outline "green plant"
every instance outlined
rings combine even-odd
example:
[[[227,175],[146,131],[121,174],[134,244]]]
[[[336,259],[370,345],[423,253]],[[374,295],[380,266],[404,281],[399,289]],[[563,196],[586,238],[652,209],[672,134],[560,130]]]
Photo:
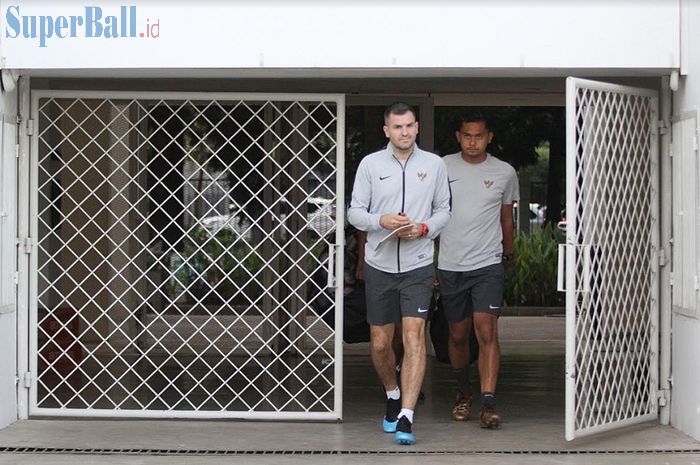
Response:
[[[563,241],[563,233],[548,223],[542,230],[531,234],[518,233],[514,241],[515,264],[507,269],[505,274],[506,282],[505,296],[507,304],[511,306],[558,306],[563,305],[564,295],[556,290],[558,244]]]
[[[262,259],[243,241],[237,240],[236,233],[228,229],[222,229],[214,234],[202,227],[195,227],[185,238],[181,258],[177,257],[171,261],[171,271],[173,277],[167,287],[167,292],[172,299],[191,303],[203,299],[202,303],[216,305],[228,301],[232,304],[247,304],[250,299],[254,299],[263,292],[257,274],[262,268]]]

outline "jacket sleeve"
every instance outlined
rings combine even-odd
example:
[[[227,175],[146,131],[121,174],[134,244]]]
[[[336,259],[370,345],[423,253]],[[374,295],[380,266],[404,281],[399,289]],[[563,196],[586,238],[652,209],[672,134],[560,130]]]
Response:
[[[442,229],[447,225],[451,218],[451,204],[452,206],[451,191],[449,185],[447,172],[445,164],[440,160],[432,204],[432,216],[425,222],[428,226],[428,237],[434,239],[438,237]]]
[[[371,173],[366,158],[360,162],[355,178],[350,205],[348,209],[348,221],[356,228],[363,231],[371,231],[383,229],[379,223],[381,214],[373,214],[369,212],[372,199]]]

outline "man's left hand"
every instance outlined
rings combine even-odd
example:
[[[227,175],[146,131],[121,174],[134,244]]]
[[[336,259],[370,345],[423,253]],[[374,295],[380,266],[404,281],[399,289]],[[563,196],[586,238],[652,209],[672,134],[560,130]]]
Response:
[[[412,224],[412,227],[402,231],[398,233],[398,237],[405,239],[412,239],[410,240],[421,238],[423,233],[423,227],[422,223]]]

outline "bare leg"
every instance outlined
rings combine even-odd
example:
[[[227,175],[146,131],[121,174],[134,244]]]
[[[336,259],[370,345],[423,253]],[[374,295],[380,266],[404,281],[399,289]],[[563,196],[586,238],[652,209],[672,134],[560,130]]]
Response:
[[[403,326],[402,330],[403,336],[403,340],[404,354],[401,373],[402,395],[402,408],[414,410],[416,405],[425,372],[426,362],[425,331],[425,327],[426,323],[424,319],[413,317],[402,317]]]
[[[397,387],[396,368],[396,361],[392,345],[395,329],[394,323],[383,325],[370,325],[371,339],[370,347],[372,361],[381,383],[386,391],[391,391]]]
[[[470,358],[470,346],[469,342],[472,325],[472,318],[466,318],[458,323],[449,323],[449,329],[448,352],[456,383],[457,391],[455,402],[452,408],[452,416],[455,421],[464,421],[469,419],[471,413],[472,399],[472,393],[468,374]]]
[[[398,365],[402,364],[403,355],[404,355],[402,335],[403,333],[402,328],[402,324],[398,323],[395,327],[393,340],[392,342],[392,346],[395,357],[396,363]]]
[[[470,349],[469,340],[472,324],[472,318],[466,318],[458,323],[449,323],[449,335],[448,350],[451,366],[455,369],[460,369],[468,367],[470,358]]]
[[[481,391],[495,393],[500,364],[500,349],[498,339],[498,319],[495,315],[483,312],[474,312],[474,325],[479,346],[479,368],[481,387]]]

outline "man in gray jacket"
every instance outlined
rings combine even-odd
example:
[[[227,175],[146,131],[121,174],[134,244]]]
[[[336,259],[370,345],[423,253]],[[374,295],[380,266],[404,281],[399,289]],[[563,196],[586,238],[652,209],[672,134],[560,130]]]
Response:
[[[348,217],[349,222],[360,230],[367,231],[364,278],[366,283],[367,319],[371,329],[371,354],[373,363],[387,394],[387,405],[382,427],[385,432],[395,432],[398,444],[410,445],[416,442],[412,431],[413,415],[425,371],[426,356],[425,341],[425,325],[432,294],[435,271],[433,263],[434,246],[433,241],[450,219],[450,192],[445,165],[437,155],[422,150],[415,145],[418,128],[415,111],[408,104],[396,103],[386,108],[384,116],[384,132],[389,141],[387,148],[363,157],[356,175]],[[397,381],[395,356],[391,346],[397,324],[401,324],[404,354],[401,364],[401,390]]]

